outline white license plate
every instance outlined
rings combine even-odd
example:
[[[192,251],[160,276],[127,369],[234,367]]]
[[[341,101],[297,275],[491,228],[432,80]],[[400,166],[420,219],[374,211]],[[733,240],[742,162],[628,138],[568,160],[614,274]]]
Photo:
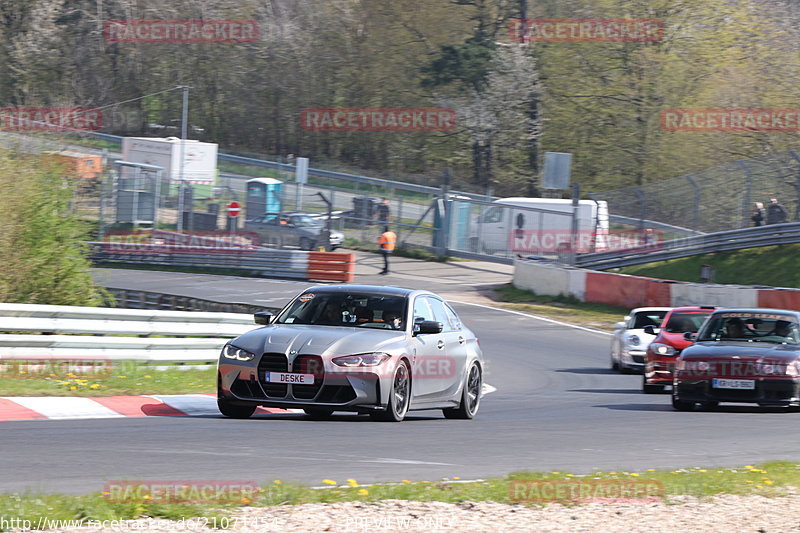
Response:
[[[265,382],[274,383],[295,384],[314,385],[314,374],[285,373],[279,372],[265,372]]]
[[[751,390],[755,389],[755,380],[744,380],[722,379],[712,379],[712,388],[733,389],[740,389]]]

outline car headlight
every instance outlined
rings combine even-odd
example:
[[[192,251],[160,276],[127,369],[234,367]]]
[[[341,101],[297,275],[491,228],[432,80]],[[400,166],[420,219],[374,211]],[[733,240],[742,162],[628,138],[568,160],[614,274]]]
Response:
[[[631,346],[637,346],[641,343],[640,338],[636,335],[630,335],[628,338],[628,344]]]
[[[226,344],[222,350],[222,355],[224,358],[237,360],[240,361],[249,361],[255,358],[255,354],[239,348],[230,344]]]
[[[651,343],[650,346],[651,350],[657,355],[664,356],[676,356],[676,350],[671,346],[667,344],[661,343]]]
[[[369,367],[378,366],[391,357],[387,354],[378,352],[368,353],[336,357],[331,361],[338,366],[345,367]]]

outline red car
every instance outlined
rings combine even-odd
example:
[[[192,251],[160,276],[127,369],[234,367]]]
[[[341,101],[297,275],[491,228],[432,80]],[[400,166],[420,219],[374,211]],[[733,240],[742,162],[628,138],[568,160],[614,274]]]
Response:
[[[650,394],[663,392],[666,385],[672,385],[676,359],[683,349],[691,345],[693,341],[685,338],[685,333],[696,333],[707,318],[717,307],[713,306],[689,306],[687,307],[677,307],[670,310],[664,318],[661,329],[650,344],[645,355],[642,389],[643,393]],[[656,328],[649,326],[644,331],[652,330],[652,334],[656,333]]]

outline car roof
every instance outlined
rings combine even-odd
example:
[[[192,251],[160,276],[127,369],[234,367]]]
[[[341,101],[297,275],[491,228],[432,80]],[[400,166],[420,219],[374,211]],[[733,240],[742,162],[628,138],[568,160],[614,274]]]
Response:
[[[629,311],[629,314],[638,313],[638,312],[659,311],[668,311],[672,309],[671,307],[637,307],[639,308],[634,308]]]
[[[794,316],[796,319],[800,320],[800,312],[793,310],[770,308],[723,308],[715,311],[714,314],[721,313],[754,313],[777,314],[781,314]]]
[[[365,292],[382,295],[407,297],[415,293],[426,294],[434,294],[428,291],[388,286],[350,284],[345,284],[341,285],[325,285],[310,287],[303,292],[329,293],[348,292]]]

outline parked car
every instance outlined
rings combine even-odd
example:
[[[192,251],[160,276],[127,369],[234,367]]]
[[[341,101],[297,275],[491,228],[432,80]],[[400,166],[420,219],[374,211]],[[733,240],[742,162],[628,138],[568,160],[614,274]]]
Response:
[[[726,309],[714,312],[697,334],[695,343],[683,351],[677,362],[672,393],[672,404],[675,409],[683,411],[693,410],[698,402],[706,408],[716,407],[720,402],[753,403],[764,406],[800,407],[800,313],[791,310],[748,308],[744,309]]]
[[[610,355],[611,361],[611,368],[626,373],[641,371],[644,367],[644,359],[647,348],[657,332],[656,328],[660,328],[661,322],[671,307],[639,307],[631,310],[622,322],[618,322],[614,325],[615,329],[612,334]],[[655,329],[649,334],[643,330],[647,325]]]
[[[683,349],[692,344],[693,341],[686,337],[684,333],[696,333],[702,324],[717,307],[713,306],[689,306],[672,308],[664,318],[661,328],[646,350],[644,371],[642,383],[642,391],[647,394],[663,392],[666,385],[672,386],[675,361]],[[649,326],[644,329],[649,333],[655,333],[655,328]]]
[[[290,246],[295,246],[303,250],[313,250],[321,246],[326,246],[323,235],[327,232],[324,223],[320,220],[307,213],[265,213],[265,214],[245,222],[245,229],[257,233],[263,245],[279,248]],[[340,231],[330,231],[328,249],[335,250],[343,244],[344,236]]]
[[[257,406],[303,409],[312,418],[328,417],[335,411],[356,411],[382,420],[401,421],[409,410],[441,409],[446,418],[472,419],[480,405],[484,359],[476,337],[461,321],[456,313],[442,298],[431,292],[390,287],[353,285],[311,287],[298,295],[274,317],[266,312],[255,314],[256,322],[265,326],[242,335],[226,344],[221,353],[218,368],[218,406],[223,416],[245,418],[252,415]]]

